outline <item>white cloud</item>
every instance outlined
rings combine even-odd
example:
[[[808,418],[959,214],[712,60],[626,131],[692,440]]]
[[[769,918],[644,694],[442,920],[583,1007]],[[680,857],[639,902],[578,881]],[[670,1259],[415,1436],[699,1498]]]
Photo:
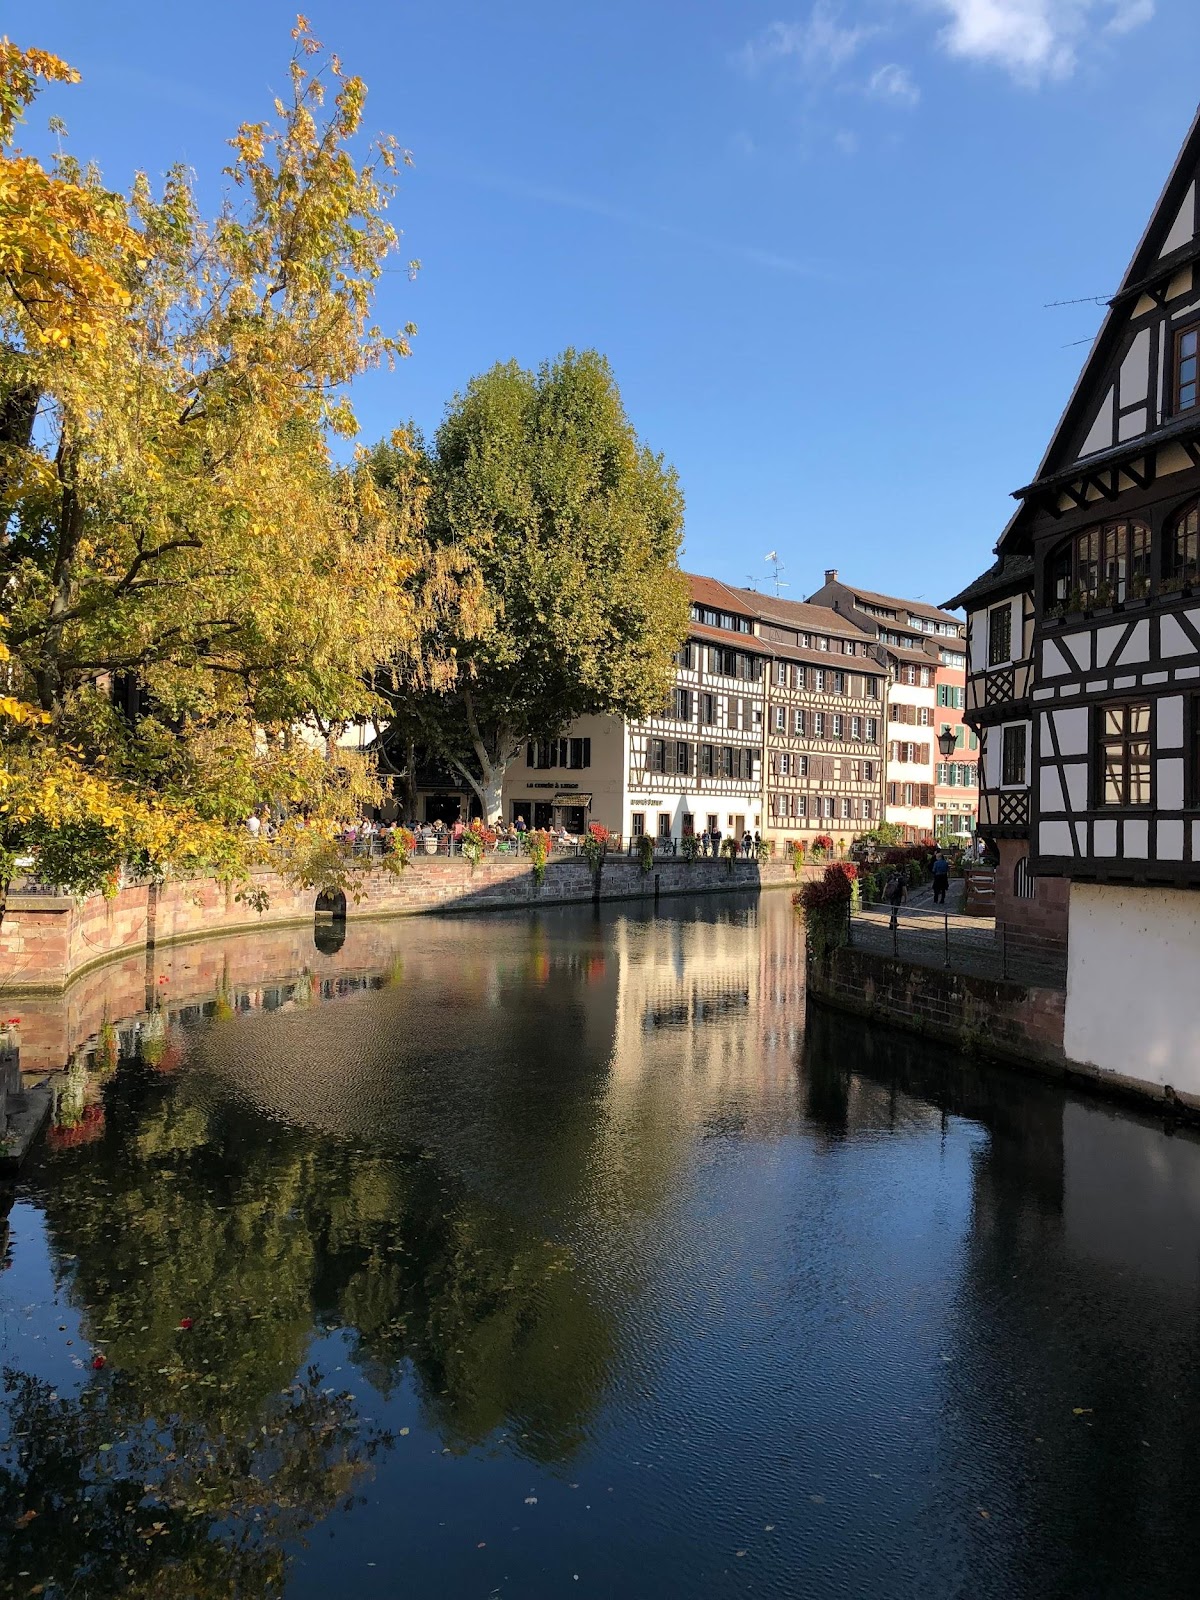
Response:
[[[868,80],[867,95],[890,105],[906,108],[915,107],[920,99],[920,91],[910,72],[906,67],[893,63],[888,63],[878,68]]]
[[[808,19],[801,22],[773,22],[741,49],[738,59],[748,72],[755,73],[778,63],[787,63],[807,77],[822,78],[832,75],[845,65],[878,30],[872,25],[842,25],[840,10],[828,0],[816,0]]]
[[[1028,85],[1068,78],[1076,67],[1080,45],[1094,32],[1125,33],[1149,21],[1154,14],[1154,0],[916,0],[922,8],[940,11],[948,20],[939,37],[943,47],[951,56],[997,65]]]

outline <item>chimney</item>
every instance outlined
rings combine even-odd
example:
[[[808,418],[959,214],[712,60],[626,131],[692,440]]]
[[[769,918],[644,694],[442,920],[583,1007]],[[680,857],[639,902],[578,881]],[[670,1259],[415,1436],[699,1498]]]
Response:
[[[838,576],[838,569],[825,569],[825,580],[826,584],[830,584],[836,581]]]

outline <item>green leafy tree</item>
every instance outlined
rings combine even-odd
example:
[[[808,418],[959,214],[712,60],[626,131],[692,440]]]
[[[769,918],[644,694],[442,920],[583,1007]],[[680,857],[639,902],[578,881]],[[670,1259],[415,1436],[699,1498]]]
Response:
[[[395,695],[390,743],[403,757],[415,746],[436,754],[472,786],[489,821],[499,818],[504,770],[528,738],[552,737],[581,715],[607,712],[637,718],[662,707],[671,681],[672,657],[687,629],[687,593],[678,565],[683,515],[682,495],[673,470],[637,439],[607,362],[595,352],[567,352],[535,373],[506,362],[477,378],[451,404],[429,457],[428,560],[445,560],[448,552],[469,563],[483,585],[479,603],[467,609],[444,606],[437,615],[436,642],[458,671],[452,687]],[[385,488],[391,479],[391,458],[377,451],[374,468]]]
[[[231,140],[228,200],[213,219],[202,216],[187,170],[172,168],[159,190],[140,174],[126,196],[106,191],[94,171],[63,155],[48,172],[14,146],[17,117],[44,80],[77,76],[54,58],[0,44],[0,686],[0,892],[20,854],[74,889],[96,888],[126,859],[157,867],[237,868],[247,811],[264,802],[306,811],[319,832],[380,795],[369,763],[337,747],[346,724],[382,709],[369,685],[380,662],[429,683],[430,630],[418,616],[411,579],[426,564],[420,550],[421,494],[398,497],[337,453],[356,430],[347,388],[362,371],[406,354],[408,329],[389,334],[373,323],[374,287],[399,239],[387,215],[402,154],[391,138],[360,144],[366,86],[323,51],[301,18],[295,30],[289,92],[276,102],[274,121],[244,123]]]

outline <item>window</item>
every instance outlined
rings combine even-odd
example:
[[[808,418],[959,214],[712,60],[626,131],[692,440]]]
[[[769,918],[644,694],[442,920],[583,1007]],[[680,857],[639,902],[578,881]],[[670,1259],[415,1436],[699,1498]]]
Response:
[[[841,814],[843,820],[850,820],[853,815],[852,801],[850,797],[843,797],[841,804]]]
[[[868,760],[863,763],[863,781],[867,783],[873,782],[875,777],[875,772],[874,763]]]
[[[705,742],[699,746],[700,766],[700,776],[710,778],[714,775],[714,745]]]
[[[691,774],[691,744],[682,741],[675,744],[675,770],[677,774],[687,776]]]
[[[1173,400],[1172,409],[1176,414],[1197,405],[1200,350],[1200,328],[1194,326],[1178,331],[1175,338]]]
[[[1104,523],[1085,530],[1059,549],[1051,559],[1048,569],[1048,591],[1055,605],[1065,611],[1108,605],[1145,595],[1149,589],[1150,565],[1150,530],[1145,523],[1135,520]]]
[[[787,687],[787,663],[783,661],[778,661],[776,668],[776,682],[779,687]]]
[[[692,647],[690,642],[685,642],[674,654],[673,658],[677,666],[685,670],[690,670],[692,666]]]
[[[809,774],[809,758],[805,755],[801,755],[797,759],[796,775],[802,778],[806,778]]]
[[[717,814],[707,814],[706,823],[707,830],[710,834],[715,833],[718,826],[718,818]]]
[[[874,744],[878,738],[878,724],[877,719],[870,717],[866,719],[866,741]]]
[[[938,763],[936,770],[936,784],[943,786],[949,786],[950,782],[948,774],[952,769],[945,763]]]
[[[649,769],[652,773],[663,774],[666,769],[666,746],[664,740],[656,738],[649,741]]]
[[[788,721],[787,707],[780,705],[775,707],[775,728],[777,732],[786,733]]]
[[[816,647],[819,651],[828,652],[829,648],[829,638],[820,635],[815,641]]]
[[[840,714],[834,714],[832,720],[832,737],[837,740],[843,739],[844,735],[844,717]]]
[[[803,736],[806,731],[806,712],[802,709],[795,710],[794,725],[794,731],[797,736]]]
[[[933,708],[922,706],[917,709],[916,725],[925,727],[932,726],[934,721]]]
[[[631,815],[631,835],[636,838],[645,835],[645,812],[633,812]]]
[[[670,838],[671,834],[671,814],[668,812],[660,812],[658,820],[658,832],[660,838]]]
[[[863,820],[871,820],[873,816],[873,803],[872,799],[868,797],[863,799]]]
[[[814,736],[817,738],[824,738],[825,734],[825,713],[817,711],[814,715]]]
[[[849,656],[855,656],[857,653],[857,645],[856,641],[846,640],[843,645],[844,653]]]
[[[793,797],[793,814],[798,818],[807,818],[808,796],[801,794]]]
[[[851,737],[853,741],[861,741],[862,719],[856,715],[851,718]]]
[[[1011,649],[1012,635],[1012,605],[1007,601],[1004,605],[992,608],[989,613],[988,626],[988,667],[1006,664],[1012,659]]]
[[[1167,536],[1164,548],[1165,556],[1164,573],[1165,587],[1174,590],[1197,583],[1200,578],[1200,503],[1194,503],[1177,516]]]
[[[676,720],[690,722],[692,714],[692,698],[690,690],[683,688],[675,688],[672,692],[670,715]]]
[[[730,747],[721,747],[721,775],[726,778],[732,778],[734,774],[734,763],[735,751]]]
[[[1100,768],[1099,773],[1100,803],[1107,806],[1128,807],[1149,805],[1151,796],[1150,733],[1150,706],[1148,702],[1134,702],[1097,708],[1100,725]]]
[[[871,699],[879,699],[879,689],[878,680],[875,676],[864,677],[864,689],[866,698]]]
[[[960,710],[964,708],[964,689],[960,686],[940,684],[937,689],[937,703],[939,707]]]
[[[1024,725],[1004,727],[1002,737],[1001,782],[1005,786],[1026,784],[1026,759],[1027,731]]]
[[[839,695],[844,695],[846,691],[846,676],[845,672],[840,670],[833,673],[833,693]]]
[[[705,691],[700,698],[700,721],[707,726],[715,725],[717,719],[716,706],[716,698],[714,694]]]
[[[786,776],[790,775],[791,756],[787,753],[782,753],[779,758],[779,770],[781,775]]]
[[[926,667],[920,667],[920,686],[926,688],[931,687],[933,683],[933,669]]]
[[[1035,880],[1030,870],[1028,857],[1022,857],[1017,862],[1014,869],[1013,886],[1014,897],[1018,899],[1035,899]]]
[[[821,693],[825,692],[826,682],[826,673],[825,669],[815,669],[814,675],[815,679],[815,688],[816,692]]]
[[[808,670],[805,666],[800,666],[796,669],[795,682],[796,689],[805,690],[808,686]]]
[[[568,764],[571,768],[580,769],[590,767],[591,763],[590,738],[572,738],[569,742],[569,759]]]

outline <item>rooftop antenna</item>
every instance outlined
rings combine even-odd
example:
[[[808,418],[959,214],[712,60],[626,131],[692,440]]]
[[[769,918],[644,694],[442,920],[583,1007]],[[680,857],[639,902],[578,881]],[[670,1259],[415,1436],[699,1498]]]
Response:
[[[782,573],[786,570],[779,558],[776,551],[772,550],[765,555],[764,560],[772,566],[772,579],[776,596],[778,597],[782,589],[791,585],[781,577]]]

